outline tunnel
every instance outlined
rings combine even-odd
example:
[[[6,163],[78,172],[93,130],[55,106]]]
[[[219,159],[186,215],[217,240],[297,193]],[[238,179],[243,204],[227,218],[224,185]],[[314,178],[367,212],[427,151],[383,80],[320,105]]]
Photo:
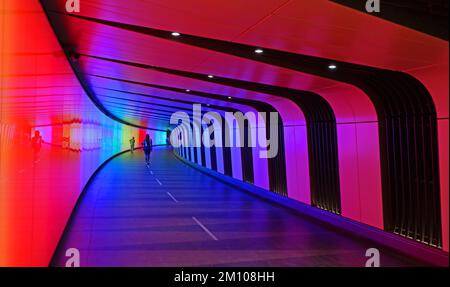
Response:
[[[448,3],[444,1],[402,1],[403,8],[386,1],[380,13],[369,12],[355,1],[330,1],[272,0],[268,1],[94,0],[67,1],[45,0],[2,0],[0,6],[0,266],[64,267],[74,264],[70,257],[75,253],[80,267],[293,267],[366,267],[368,249],[380,252],[382,267],[448,266],[449,238],[449,145],[448,122],[449,88]]]

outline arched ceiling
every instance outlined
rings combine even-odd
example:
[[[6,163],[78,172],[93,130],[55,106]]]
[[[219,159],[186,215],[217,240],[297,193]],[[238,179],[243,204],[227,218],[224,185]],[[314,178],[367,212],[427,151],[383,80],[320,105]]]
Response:
[[[285,67],[271,65],[269,61],[255,61],[254,49],[260,48],[300,55],[319,57],[323,60],[317,68],[327,70],[327,65],[342,62],[406,72],[448,62],[448,42],[441,39],[330,1],[273,0],[263,1],[201,1],[164,0],[140,1],[136,0],[118,1],[82,0],[80,13],[70,14],[65,12],[64,1],[43,0],[43,4],[60,41],[67,52],[81,55],[74,63],[77,71],[101,106],[129,123],[147,122],[150,128],[154,128],[150,115],[155,118],[165,118],[178,107],[187,105],[175,102],[180,99],[220,106],[233,103],[233,98],[243,98],[267,102],[276,101],[275,96],[243,88],[230,87],[206,76],[211,75],[307,91],[318,92],[342,85],[339,81]],[[231,53],[224,53],[209,44],[185,42],[188,36],[197,39],[216,39],[232,43],[250,45],[250,50],[232,51],[236,46],[224,47]],[[126,64],[113,60],[203,74],[205,79],[196,79]],[[222,101],[215,98],[198,98],[185,90],[192,90],[224,96]],[[163,111],[144,109],[140,101],[151,101],[153,105],[174,106]],[[136,84],[131,81],[175,88],[182,90],[174,91]],[[151,30],[153,34],[133,30],[129,27]],[[249,58],[235,55],[249,52]],[[152,95],[160,97],[151,99],[140,94]],[[172,36],[171,32],[179,32],[181,36]],[[268,56],[263,53],[255,56],[260,57]],[[333,73],[339,73],[339,67]]]

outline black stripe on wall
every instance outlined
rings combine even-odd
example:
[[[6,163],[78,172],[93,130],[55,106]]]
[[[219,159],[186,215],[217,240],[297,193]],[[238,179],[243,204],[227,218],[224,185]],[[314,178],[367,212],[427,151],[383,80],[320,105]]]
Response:
[[[287,183],[286,169],[285,154],[284,133],[284,129],[282,120],[280,115],[278,113],[278,151],[277,155],[273,158],[268,158],[269,184],[270,190],[276,193],[284,196],[288,196]],[[266,131],[268,137],[270,134],[270,128],[271,124],[269,115],[268,113],[266,119],[267,120],[266,127]]]
[[[229,176],[233,176],[232,170],[232,166],[231,151],[230,144],[226,142],[225,134],[226,124],[225,120],[222,117],[222,128],[223,136],[222,134],[223,150],[223,160],[224,170],[224,174]]]
[[[201,133],[200,132],[201,145],[200,149],[201,153],[201,165],[204,167],[206,167],[206,160],[205,153],[206,155],[205,147],[203,143],[202,137],[204,129],[203,130],[203,125],[200,125],[200,129]]]
[[[311,205],[337,214],[341,214],[340,185],[336,121],[334,113],[327,101],[320,97],[304,97],[301,102],[297,102],[304,112],[307,123],[307,134],[309,163],[311,194]]]
[[[217,171],[217,157],[216,146],[215,144],[209,148],[211,153],[210,158],[211,156],[211,169]],[[211,134],[211,138],[214,138],[215,136],[215,132],[214,130]],[[213,123],[209,124],[212,125],[212,124]]]
[[[442,247],[442,239],[440,199],[440,191],[437,132],[437,116],[433,101],[425,87],[418,81],[406,74],[395,72],[378,73],[375,77],[367,75],[363,83],[373,98],[378,111],[383,195],[383,208],[385,229],[406,237],[437,247]]]
[[[243,177],[243,181],[253,184],[254,183],[254,179],[253,160],[252,148],[249,143],[250,143],[249,132],[249,125],[247,120],[245,120],[244,123],[244,145],[241,149],[241,160]]]

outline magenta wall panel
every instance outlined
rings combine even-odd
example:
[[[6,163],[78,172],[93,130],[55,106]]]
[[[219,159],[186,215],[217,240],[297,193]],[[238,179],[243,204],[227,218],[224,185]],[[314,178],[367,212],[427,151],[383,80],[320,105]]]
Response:
[[[359,220],[361,217],[361,204],[360,185],[360,181],[358,169],[357,138],[356,124],[351,123],[349,124],[341,124],[337,125],[338,143],[339,168],[340,178],[341,202],[342,215],[355,220]]]
[[[286,158],[287,183],[288,187],[288,195],[289,197],[300,201],[307,204],[310,204],[311,193],[310,188],[309,159],[308,155],[307,134],[306,126],[298,125],[300,126],[294,126],[284,127],[285,140]]]
[[[359,221],[383,229],[383,219],[381,175],[379,151],[378,128],[378,123],[356,123],[357,155],[359,186],[359,193],[361,210],[360,212],[361,216]]]
[[[342,215],[378,228],[383,228],[383,215],[381,202],[382,194],[377,113],[373,104],[368,96],[362,91],[354,86],[339,83],[329,88],[321,89],[316,91],[328,101],[332,107],[336,117],[337,127],[340,184]]]
[[[258,139],[251,139],[256,143],[256,147],[252,148],[252,153],[254,176],[254,184],[259,187],[269,190],[269,180],[268,163],[268,159],[260,157],[260,152],[266,149],[261,149],[257,143]],[[258,138],[259,134],[266,136],[266,132],[265,127],[261,128],[254,128],[255,133]]]

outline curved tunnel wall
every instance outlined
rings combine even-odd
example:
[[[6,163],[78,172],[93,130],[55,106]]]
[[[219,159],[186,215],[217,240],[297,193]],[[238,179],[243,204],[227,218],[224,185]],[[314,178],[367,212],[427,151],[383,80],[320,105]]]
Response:
[[[359,87],[369,96],[377,111],[378,121],[383,202],[383,220],[385,229],[409,238],[423,242],[442,249],[441,200],[438,153],[437,116],[432,97],[423,85],[410,75],[404,73],[351,64],[338,61],[339,73],[331,70],[327,71],[319,67],[326,67],[331,60],[308,56],[272,50],[267,51],[268,57],[259,57],[246,53],[251,47],[245,45],[188,35],[183,38],[183,43],[201,47],[286,68],[341,81]],[[147,33],[164,37],[153,29],[148,29]],[[292,63],[304,63],[298,65]]]
[[[386,199],[393,195],[391,195],[386,192],[387,188],[383,188],[385,196],[384,194],[384,209],[385,213],[383,217],[386,220],[383,220],[386,227],[389,230],[396,232],[396,231],[390,228],[389,221],[392,219],[386,211],[386,210],[390,210],[395,208],[392,206],[387,206]],[[386,143],[390,144],[390,141],[382,143],[380,138],[378,141],[381,147],[385,147]],[[440,225],[439,222],[435,222],[436,217],[434,217],[435,219],[430,219],[432,225]],[[440,246],[440,243],[437,241],[432,242],[428,242],[432,245]],[[438,205],[439,200],[435,200],[434,203],[430,203],[435,207]],[[377,123],[375,125],[379,128],[377,129],[382,129],[386,126],[382,125],[381,126]],[[439,232],[439,227],[437,231],[438,233],[432,236],[436,237],[434,238],[438,238],[440,237]],[[187,75],[191,74],[190,73],[184,72],[178,72],[178,74]],[[380,109],[381,109],[378,105],[378,116],[384,117],[382,113],[380,116]],[[427,242],[426,236],[424,236],[419,240]],[[384,156],[380,158],[386,163],[386,157]],[[377,135],[375,131],[370,132],[375,136],[375,140]],[[385,154],[388,152],[385,150],[380,150],[380,152]],[[370,98],[374,101],[375,105],[380,104],[372,98]],[[382,165],[382,168],[386,169],[386,165]],[[166,73],[168,69],[161,69],[165,71]],[[437,213],[441,213],[439,211],[439,207],[436,209],[438,209]],[[387,178],[386,174],[382,177]],[[413,225],[416,224],[420,224],[418,223],[412,223]],[[150,68],[155,69],[155,66]],[[367,93],[371,94],[370,90]],[[367,90],[367,87],[363,89]],[[406,234],[405,236],[410,236]],[[386,183],[383,185],[386,186]],[[382,93],[382,91],[378,92]],[[401,231],[400,234],[402,234],[403,235]],[[410,206],[409,209],[411,210]],[[426,148],[423,149],[426,150]],[[375,151],[377,151],[376,148]],[[405,179],[405,177],[402,178]],[[141,67],[143,66],[142,64]],[[217,82],[217,77],[216,80]],[[419,236],[421,235],[416,235]]]
[[[270,50],[267,57],[258,58],[243,51],[251,48],[245,45],[187,35],[182,41],[189,44],[270,64],[342,81],[361,88],[369,97],[375,106],[378,117],[378,123],[383,202],[383,223],[386,230],[426,243],[433,246],[442,248],[441,208],[438,151],[437,117],[432,97],[423,85],[414,78],[405,73],[360,66],[347,63],[339,62],[340,72],[336,73],[319,69],[320,66],[325,67],[330,60]],[[148,33],[155,36],[159,33],[148,28]],[[295,62],[302,62],[306,65],[294,65]]]
[[[166,131],[149,131],[116,122],[106,116],[91,102],[73,73],[38,1],[6,1],[0,2],[0,22],[7,23],[0,28],[0,105],[0,229],[0,266],[47,266],[80,193],[94,171],[106,160],[116,154],[129,148],[130,137],[135,137],[137,147],[147,132],[151,135],[155,144],[166,144]],[[32,145],[35,131],[39,132],[43,142],[42,146]]]

